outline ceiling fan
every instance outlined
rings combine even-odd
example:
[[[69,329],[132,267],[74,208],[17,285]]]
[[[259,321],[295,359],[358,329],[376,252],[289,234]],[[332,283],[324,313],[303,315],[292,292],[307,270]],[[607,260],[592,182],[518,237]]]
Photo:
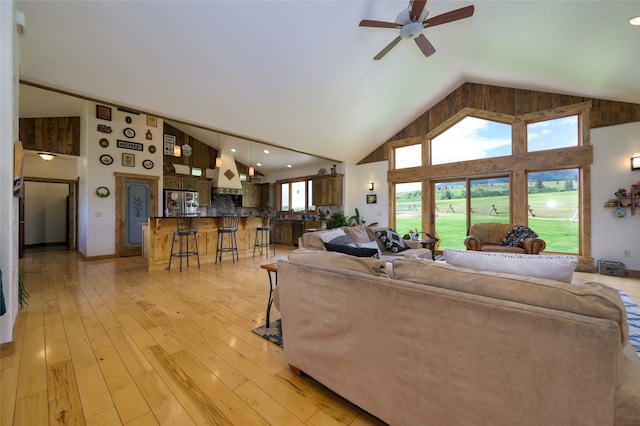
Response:
[[[400,34],[377,54],[373,60],[379,60],[384,56],[403,39],[414,39],[416,44],[426,57],[432,55],[436,50],[426,37],[422,33],[424,29],[435,26],[470,17],[474,14],[474,6],[472,5],[458,9],[427,19],[428,13],[425,7],[428,0],[412,0],[409,4],[396,18],[395,22],[388,22],[372,20],[362,20],[358,26],[364,27],[389,28],[400,29]]]

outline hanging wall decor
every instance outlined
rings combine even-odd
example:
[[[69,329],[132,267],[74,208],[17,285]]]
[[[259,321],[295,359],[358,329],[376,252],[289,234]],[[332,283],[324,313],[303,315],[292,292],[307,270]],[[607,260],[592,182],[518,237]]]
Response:
[[[108,121],[111,121],[111,108],[103,105],[96,105],[96,118]]]

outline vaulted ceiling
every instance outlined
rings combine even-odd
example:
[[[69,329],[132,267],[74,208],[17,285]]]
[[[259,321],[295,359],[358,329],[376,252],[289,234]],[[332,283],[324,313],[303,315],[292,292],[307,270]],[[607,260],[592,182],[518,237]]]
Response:
[[[396,29],[358,27],[361,19],[393,21],[408,1],[97,1],[16,1],[16,9],[25,13],[25,33],[19,37],[21,80],[136,109],[176,121],[193,124],[333,159],[357,162],[466,81],[627,102],[640,103],[639,65],[640,27],[628,24],[631,17],[640,15],[639,1],[430,1],[427,5],[430,17],[474,3],[476,13],[470,18],[424,30],[437,52],[426,59],[411,40],[404,40],[379,61],[371,59],[399,33]]]

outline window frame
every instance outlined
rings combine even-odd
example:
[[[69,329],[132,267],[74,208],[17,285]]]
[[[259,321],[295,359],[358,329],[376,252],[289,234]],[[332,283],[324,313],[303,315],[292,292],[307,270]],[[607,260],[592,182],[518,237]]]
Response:
[[[591,197],[590,170],[593,159],[593,148],[590,143],[590,118],[591,102],[584,102],[520,115],[510,115],[485,111],[474,108],[463,108],[440,125],[423,136],[409,138],[388,143],[388,171],[387,175],[391,199],[395,199],[395,184],[421,180],[423,185],[422,228],[434,233],[435,215],[435,198],[432,181],[438,180],[472,178],[483,175],[510,173],[512,177],[511,208],[512,223],[528,224],[527,193],[527,174],[531,172],[577,168],[579,175],[579,202],[580,208],[578,256],[581,264],[592,265],[591,250],[591,213],[589,201]],[[512,154],[507,156],[436,165],[430,164],[430,140],[445,131],[468,115],[512,125]],[[527,147],[527,124],[574,115],[578,116],[578,146],[530,152]],[[395,169],[394,147],[416,143],[417,140],[423,143],[423,166],[407,169]],[[389,203],[389,225],[395,226],[395,203]]]

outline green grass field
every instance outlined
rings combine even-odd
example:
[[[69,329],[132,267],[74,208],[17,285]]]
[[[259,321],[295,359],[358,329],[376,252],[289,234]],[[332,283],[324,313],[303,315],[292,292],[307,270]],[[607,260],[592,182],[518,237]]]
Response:
[[[529,194],[529,202],[530,212],[527,224],[548,244],[545,251],[569,253],[577,253],[579,245],[578,219],[578,190],[562,191],[565,182],[545,182],[544,186],[555,192],[549,192]],[[448,248],[465,249],[463,242],[467,232],[466,219],[466,200],[464,196],[464,187],[449,187],[452,199],[440,199],[441,191],[436,195],[436,232],[441,241],[438,249]],[[471,223],[492,222],[509,223],[509,195],[483,197],[471,197]],[[422,231],[421,218],[421,199],[419,193],[399,193],[396,202],[396,227],[400,236],[408,233],[410,229]],[[491,185],[492,191],[500,190],[499,185]],[[506,190],[506,183],[502,188]]]

